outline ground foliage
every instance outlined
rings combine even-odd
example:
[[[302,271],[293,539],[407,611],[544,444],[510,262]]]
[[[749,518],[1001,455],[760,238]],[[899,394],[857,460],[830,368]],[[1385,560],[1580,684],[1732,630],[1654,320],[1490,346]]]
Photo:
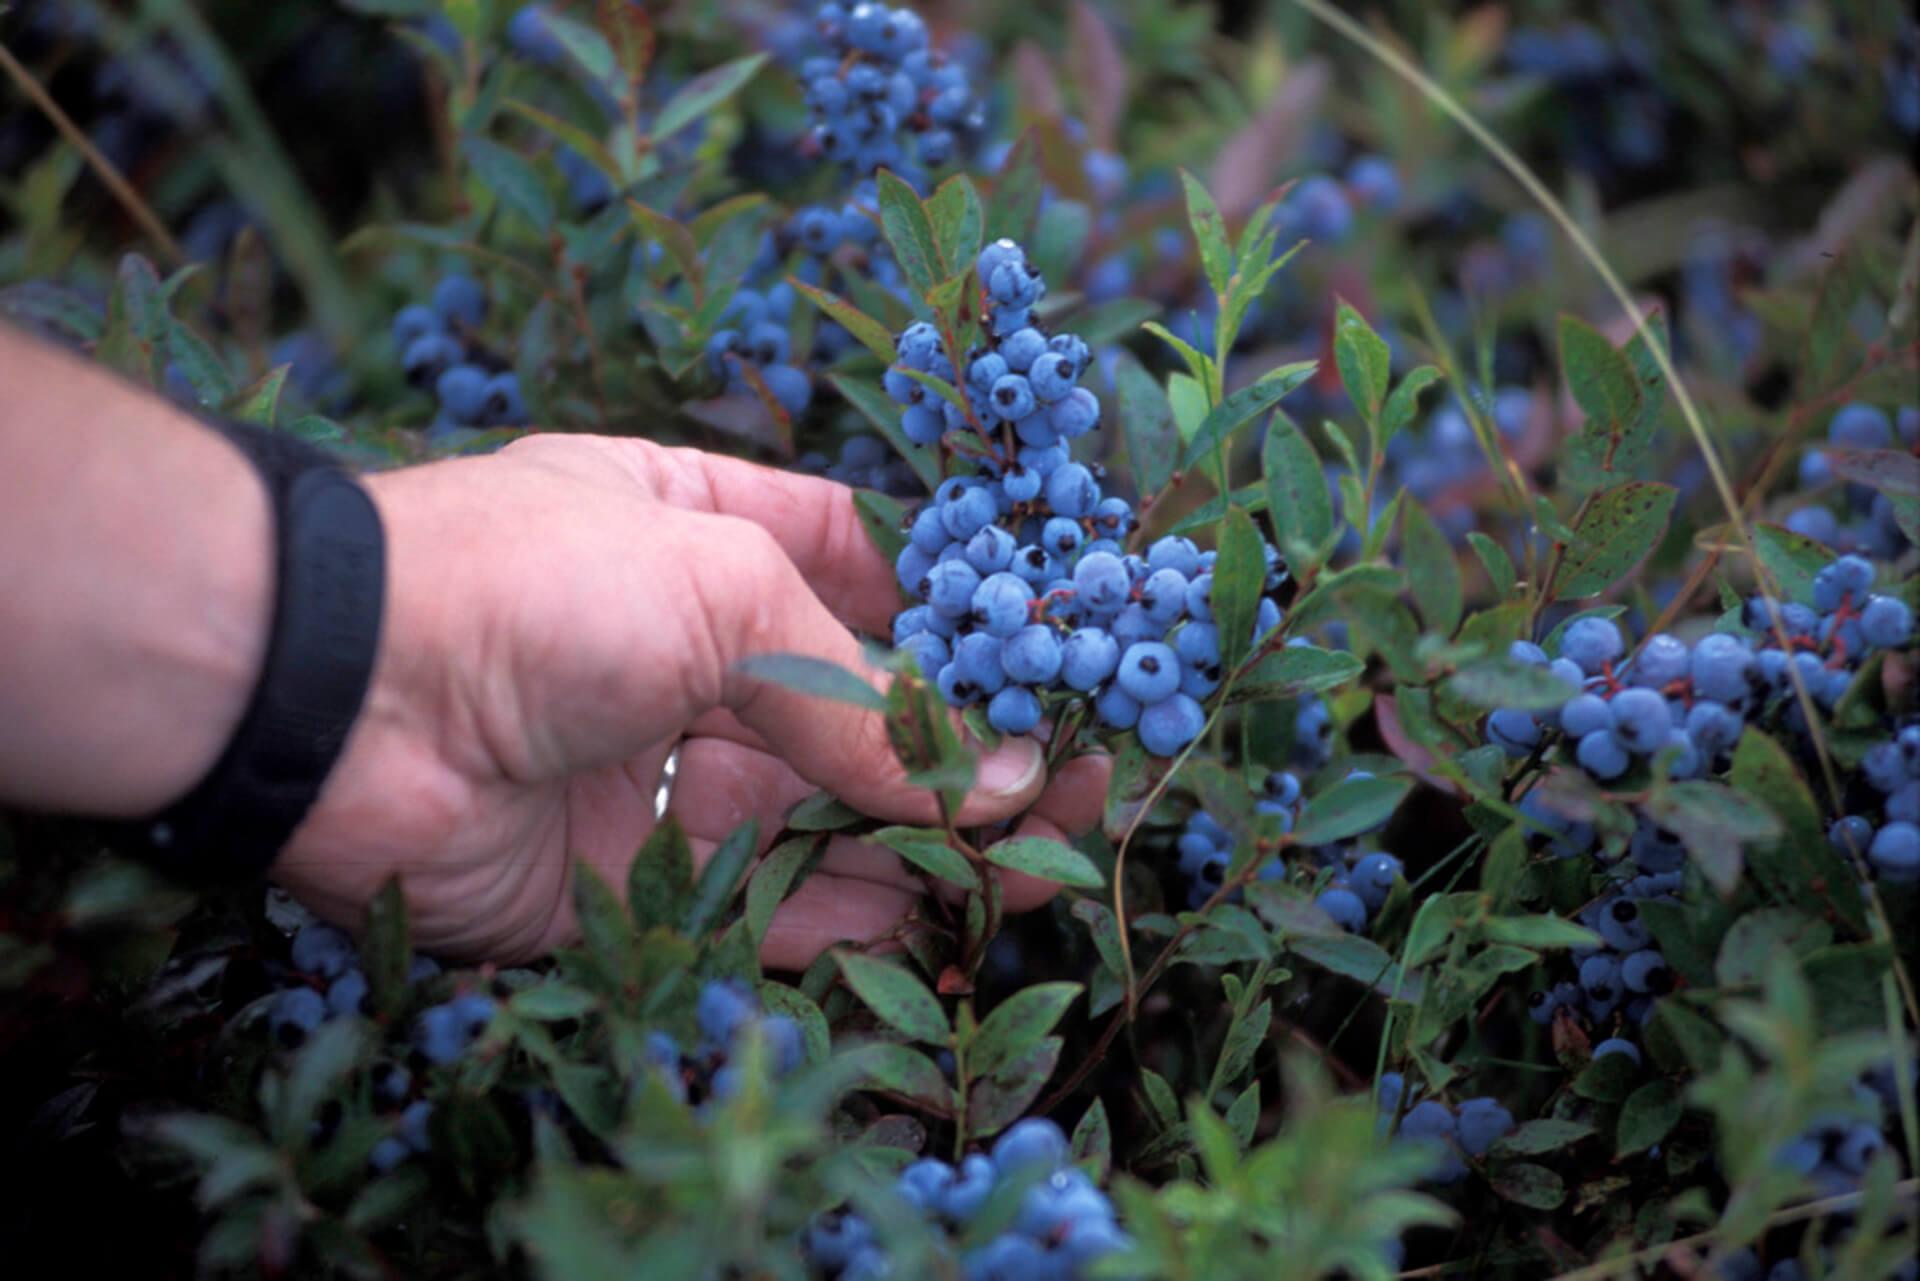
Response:
[[[991,858],[1065,883],[1049,909],[1003,920],[976,833],[875,827],[823,795],[797,808],[762,859],[745,831],[697,870],[671,827],[638,851],[628,887],[578,877],[581,944],[531,970],[419,965],[391,889],[351,946],[254,890],[196,896],[104,854],[66,825],[18,816],[0,834],[0,1247],[29,1273],[810,1277],[808,1232],[859,1211],[902,1276],[949,1276],[1021,1211],[1020,1186],[962,1225],[903,1214],[902,1165],[982,1151],[1023,1116],[1051,1116],[1116,1205],[1127,1242],[1086,1276],[1912,1276],[1916,886],[1830,827],[1848,813],[1890,831],[1907,783],[1878,773],[1914,708],[1911,634],[1813,664],[1830,686],[1761,700],[1702,763],[1650,749],[1601,781],[1559,727],[1572,621],[1613,619],[1630,651],[1650,635],[1789,637],[1759,597],[1858,626],[1817,584],[1838,552],[1873,561],[1875,592],[1917,604],[1920,223],[1908,150],[1920,125],[1914,21],[1891,4],[1365,6],[1356,42],[1313,5],[939,5],[923,16],[973,98],[899,126],[901,146],[844,156],[817,131],[813,13],[772,4],[555,4],[545,16],[485,0],[106,5],[62,0],[0,9],[9,80],[0,100],[0,313],[183,401],[306,436],[371,467],[496,448],[529,424],[693,443],[848,479],[889,558],[943,474],[973,474],[994,442],[909,443],[895,396],[965,400],[932,374],[889,385],[896,333],[929,320],[958,362],[991,317],[975,255],[1010,236],[1049,281],[1033,323],[1085,338],[1103,421],[1075,450],[1140,517],[1126,551],[1182,536],[1210,552],[1223,672],[1196,742],[1169,760],[1078,715],[1055,726],[1058,751],[1106,745],[1117,761],[1103,829],[1078,844],[1001,844]],[[834,832],[866,832],[960,894],[918,916],[885,957],[838,949],[802,975],[760,973],[755,941]],[[985,719],[954,729],[931,679],[906,664],[883,705],[904,760],[935,790],[963,788]],[[1556,200],[1561,226],[1441,106],[1446,98],[1507,143]],[[1587,962],[1656,948],[1667,978],[1609,997]],[[719,979],[747,984],[764,1010],[716,1040],[701,1003]],[[758,674],[834,697],[881,701],[844,674],[771,658]],[[1621,944],[1594,913],[1631,896],[1649,933]],[[1569,231],[1577,230],[1626,288],[1626,312]],[[1265,594],[1284,621],[1245,641]]]

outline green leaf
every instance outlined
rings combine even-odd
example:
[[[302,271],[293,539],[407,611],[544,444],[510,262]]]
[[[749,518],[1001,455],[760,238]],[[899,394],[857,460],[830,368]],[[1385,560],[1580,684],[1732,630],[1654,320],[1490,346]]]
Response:
[[[537,1022],[557,1022],[581,1018],[598,1008],[600,999],[590,992],[553,979],[548,980],[516,992],[508,1003],[512,1011],[520,1017]]]
[[[1391,355],[1388,347],[1356,309],[1342,299],[1338,304],[1334,325],[1334,350],[1336,364],[1347,393],[1369,424],[1377,423],[1389,387]],[[1376,449],[1384,447],[1384,438],[1376,439]]]
[[[790,839],[775,847],[762,859],[748,883],[745,915],[756,944],[763,942],[774,914],[823,843],[815,836],[809,835]]]
[[[1289,645],[1259,660],[1247,675],[1236,681],[1232,693],[1232,701],[1251,701],[1297,697],[1302,693],[1324,691],[1347,683],[1362,673],[1366,666],[1350,652],[1325,650],[1309,645]]]
[[[1382,449],[1401,431],[1411,424],[1418,415],[1420,397],[1426,389],[1444,378],[1440,370],[1431,365],[1422,365],[1408,372],[1386,401],[1380,420],[1380,441]]]
[[[735,664],[735,671],[751,678],[767,681],[798,692],[847,704],[873,711],[886,711],[886,698],[863,678],[836,663],[806,655],[787,653],[775,653],[748,657]]]
[[[551,197],[534,168],[518,154],[483,137],[469,136],[463,140],[462,151],[477,177],[497,196],[502,205],[519,213],[543,234],[552,230],[555,214]]]
[[[1200,461],[1212,458],[1217,448],[1224,447],[1234,432],[1272,408],[1290,392],[1311,378],[1317,367],[1316,362],[1304,361],[1279,367],[1261,380],[1234,393],[1209,413],[1193,436],[1182,458],[1180,471],[1192,470]]]
[[[743,88],[768,60],[769,55],[763,52],[740,58],[705,71],[684,84],[663,106],[653,122],[649,137],[656,145],[708,114]]]
[[[643,934],[657,927],[677,928],[686,917],[693,888],[694,876],[691,849],[677,818],[669,814],[658,824],[629,865],[627,880],[627,901],[635,932]]]
[[[1287,946],[1295,954],[1324,969],[1373,987],[1376,991],[1418,1005],[1424,990],[1424,981],[1418,973],[1403,973],[1390,954],[1370,939],[1342,932],[1323,936],[1288,936]]]
[[[905,1045],[886,1043],[871,1043],[858,1048],[850,1057],[855,1068],[870,1086],[902,1095],[943,1116],[952,1115],[954,1091],[936,1065],[925,1055]]]
[[[1775,960],[1786,954],[1807,954],[1826,946],[1832,938],[1830,925],[1793,907],[1761,908],[1744,914],[1735,921],[1722,940],[1714,967],[1715,979],[1723,988],[1762,984]]]
[[[947,1018],[938,1001],[916,977],[900,966],[858,953],[836,951],[835,958],[848,984],[874,1014],[897,1031],[913,1040],[946,1045],[951,1035]]]
[[[1081,984],[1068,982],[1037,983],[1019,990],[995,1007],[982,1022],[968,1049],[967,1062],[970,1070],[979,1075],[992,1075],[1026,1055],[1051,1032],[1083,990]]]
[[[989,203],[984,238],[989,243],[1005,239],[1021,242],[1028,240],[1040,206],[1046,182],[1040,161],[1040,137],[1037,130],[1029,129],[1013,145],[995,178]]]
[[[958,808],[975,777],[976,761],[957,734],[950,709],[928,678],[897,673],[888,691],[886,719],[889,741],[898,760],[906,767],[910,783],[941,792],[951,806]]]
[[[897,356],[893,336],[886,326],[837,294],[815,287],[789,274],[786,278],[788,284],[845,328],[884,364],[892,364]]]
[[[1479,531],[1468,532],[1467,538],[1486,571],[1496,594],[1502,598],[1511,595],[1517,583],[1517,574],[1511,557],[1497,542]]]
[[[291,365],[280,365],[273,368],[252,383],[236,392],[225,408],[225,413],[238,420],[269,428],[277,426],[280,399]]]
[[[1004,1066],[996,1074],[975,1080],[968,1098],[968,1133],[974,1137],[984,1137],[996,1133],[1015,1122],[1030,1108],[1052,1074],[1064,1043],[1057,1037],[1046,1037],[1017,1060]]]
[[[1285,413],[1277,413],[1270,422],[1263,451],[1263,466],[1268,512],[1282,550],[1300,546],[1318,549],[1327,543],[1334,527],[1333,507],[1324,471],[1311,443]],[[1301,571],[1313,566],[1300,566]]]
[[[1815,540],[1775,524],[1756,522],[1752,527],[1752,536],[1759,559],[1775,578],[1783,601],[1811,604],[1813,578],[1834,559],[1833,551]]]
[[[1181,443],[1170,400],[1159,382],[1128,352],[1122,349],[1113,370],[1119,414],[1136,483],[1143,494],[1156,494],[1166,487],[1173,474]]]
[[[1217,559],[1213,571],[1212,603],[1223,667],[1228,671],[1236,670],[1251,647],[1259,603],[1266,580],[1265,545],[1251,517],[1243,511],[1230,509],[1221,527]]]
[[[1748,866],[1776,903],[1793,904],[1823,901],[1860,936],[1867,932],[1864,904],[1858,895],[1832,892],[1851,883],[1853,875],[1847,859],[1826,839],[1826,828],[1812,794],[1785,748],[1751,725],[1742,734],[1734,751],[1728,780],[1737,791],[1767,806],[1781,820],[1782,834],[1778,839],[1756,841],[1747,851]]]
[[[1464,608],[1464,589],[1458,565],[1450,542],[1421,505],[1409,497],[1402,508],[1402,534],[1410,588],[1423,620],[1429,629],[1449,638],[1458,627]]]
[[[1641,419],[1642,389],[1630,361],[1604,335],[1576,317],[1562,316],[1559,324],[1562,361],[1569,390],[1586,417],[1578,435],[1568,448],[1569,482],[1581,489],[1595,489],[1632,472],[1649,444],[1648,434],[1632,432]]]
[[[1180,174],[1184,189],[1190,226],[1195,238],[1203,268],[1216,299],[1226,298],[1233,269],[1232,252],[1228,243],[1224,221],[1217,205],[1202,183],[1183,167]]]
[[[658,243],[693,288],[696,300],[703,298],[705,293],[705,266],[699,246],[689,229],[669,216],[629,198],[626,203],[632,217],[646,237]]]
[[[1585,1122],[1548,1118],[1524,1122],[1512,1133],[1497,1140],[1489,1151],[1493,1156],[1522,1156],[1539,1155],[1564,1149],[1594,1134],[1593,1126]]]
[[[687,914],[684,931],[688,937],[697,940],[703,938],[732,900],[754,858],[758,845],[759,823],[757,818],[751,818],[734,829],[718,846],[701,869]]]
[[[63,331],[68,337],[84,343],[94,342],[102,336],[103,321],[98,304],[77,289],[43,281],[27,281],[0,288],[0,317]]]
[[[204,407],[214,407],[225,403],[233,394],[235,387],[232,377],[207,342],[180,320],[169,317],[165,329],[167,355],[187,379],[194,391],[197,402]]]
[[[1648,816],[1682,839],[1689,854],[1721,895],[1731,895],[1739,880],[1742,864],[1741,845],[1778,838],[1782,825],[1765,806],[1717,782],[1687,781],[1658,790],[1645,806]]]
[[[1210,1081],[1209,1095],[1239,1082],[1250,1067],[1257,1052],[1266,1041],[1271,1026],[1273,1013],[1271,1000],[1261,1000],[1243,1016],[1236,1015],[1230,1024]]]
[[[393,1015],[404,1007],[409,996],[408,971],[413,960],[406,903],[399,876],[389,878],[368,906],[365,926],[359,941],[360,963],[368,983],[369,1012],[381,1015]]]
[[[979,877],[966,857],[952,847],[945,832],[939,830],[895,826],[881,829],[870,837],[930,874],[977,893],[981,887]]]
[[[1001,841],[987,847],[983,852],[986,859],[995,865],[1026,873],[1038,878],[1084,889],[1100,889],[1106,884],[1100,871],[1084,854],[1061,842],[1039,837],[1017,837]]]
[[[1075,1126],[1071,1139],[1071,1153],[1075,1162],[1083,1166],[1090,1165],[1096,1182],[1104,1182],[1111,1169],[1113,1156],[1113,1142],[1110,1121],[1103,1101],[1096,1097]]]
[[[980,251],[984,217],[978,195],[971,181],[963,174],[956,174],[940,184],[926,203],[926,209],[941,256],[950,274],[963,274],[974,262]]]
[[[1603,943],[1597,934],[1576,922],[1549,914],[1512,917],[1496,917],[1487,922],[1484,929],[1485,936],[1491,941],[1537,949],[1582,948],[1599,948]]]
[[[906,509],[896,500],[875,490],[859,489],[853,493],[853,503],[862,526],[875,548],[889,563],[893,563],[907,542],[907,536],[901,531]]]
[[[877,176],[877,191],[883,231],[915,297],[924,300],[936,285],[947,279],[949,274],[926,209],[910,185],[890,171],[882,170]]]
[[[827,376],[830,383],[893,447],[896,453],[910,465],[929,493],[937,488],[941,480],[938,450],[915,445],[907,439],[900,425],[900,408],[877,385],[866,379],[832,373]]]
[[[1576,541],[1567,548],[1552,584],[1555,599],[1582,599],[1597,595],[1625,577],[1651,553],[1665,534],[1677,496],[1675,487],[1657,482],[1631,481],[1604,492],[1592,502],[1574,530]]]
[[[1642,1085],[1629,1095],[1621,1109],[1616,1134],[1617,1155],[1624,1156],[1643,1151],[1662,1141],[1679,1121],[1684,1108],[1680,1096],[1672,1083],[1656,1079]]]
[[[788,815],[787,825],[791,830],[808,833],[841,830],[864,821],[865,817],[824,791],[816,793],[800,802]]]
[[[1308,846],[1328,844],[1373,830],[1384,824],[1413,787],[1413,779],[1403,776],[1344,779],[1308,800],[1293,833],[1295,843]]]
[[[1490,1187],[1502,1199],[1537,1210],[1554,1210],[1566,1200],[1566,1187],[1560,1175],[1541,1165],[1525,1162],[1516,1162],[1499,1168],[1489,1178]]]
[[[1562,706],[1581,691],[1547,668],[1533,665],[1502,655],[1473,661],[1459,670],[1446,682],[1446,690],[1455,697],[1476,707],[1485,708],[1509,707],[1526,710],[1545,710]]]

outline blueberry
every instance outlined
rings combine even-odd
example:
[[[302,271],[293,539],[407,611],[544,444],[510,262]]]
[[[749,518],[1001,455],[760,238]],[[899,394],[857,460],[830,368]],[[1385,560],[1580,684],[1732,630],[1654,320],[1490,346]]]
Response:
[[[945,1217],[957,1223],[964,1223],[972,1219],[984,1205],[996,1186],[1000,1172],[993,1159],[977,1153],[963,1159],[954,1178],[945,1190],[938,1208]]]
[[[1061,642],[1051,628],[1043,624],[1030,624],[1013,634],[1002,648],[1002,665],[1009,679],[1019,684],[1033,686],[1049,684],[1060,672],[1064,661]]]
[[[1139,703],[1132,698],[1115,682],[1106,686],[1095,698],[1095,710],[1102,724],[1112,729],[1123,730],[1133,728],[1138,722],[1142,710]]]
[[[1569,737],[1578,740],[1592,733],[1609,729],[1612,723],[1612,714],[1605,699],[1591,693],[1583,693],[1568,701],[1561,709],[1559,716],[1561,728]]]
[[[1458,1107],[1456,1117],[1457,1136],[1462,1149],[1468,1156],[1477,1158],[1485,1155],[1495,1141],[1515,1129],[1515,1121],[1511,1113],[1496,1100],[1489,1097],[1466,1099]]]
[[[429,1006],[416,1018],[413,1030],[414,1046],[428,1062],[443,1065],[456,1061],[465,1051],[469,1042],[465,1022],[450,1004]]]
[[[348,1016],[365,1012],[368,993],[368,983],[365,975],[359,968],[351,968],[334,981],[329,987],[326,1000],[329,1010],[336,1016]]]
[[[1620,1038],[1608,1038],[1594,1046],[1593,1057],[1595,1061],[1610,1055],[1620,1055],[1625,1057],[1636,1067],[1640,1066],[1642,1060],[1639,1048],[1633,1042]]]
[[[1139,716],[1138,729],[1142,745],[1150,754],[1165,757],[1174,756],[1197,738],[1205,727],[1206,715],[1199,703],[1187,693],[1175,693],[1170,697],[1150,705],[1143,706]]]
[[[1659,749],[1666,741],[1673,726],[1668,705],[1664,697],[1655,691],[1641,688],[1628,688],[1615,695],[1610,704],[1613,723],[1613,733],[1621,746],[1639,755],[1648,755]],[[1590,771],[1601,777],[1606,776],[1589,766]],[[1587,764],[1583,755],[1582,764]]]
[[[1912,611],[1902,599],[1884,595],[1874,595],[1869,598],[1859,620],[1860,634],[1867,644],[1879,648],[1898,648],[1906,645],[1911,638],[1913,630]]]
[[[1316,900],[1317,905],[1344,930],[1354,933],[1364,932],[1369,914],[1365,902],[1353,891],[1343,888],[1332,888],[1320,894]]]
[[[317,992],[307,987],[297,987],[278,992],[269,1009],[268,1018],[269,1034],[276,1045],[284,1049],[298,1049],[328,1016],[328,1002]]]
[[[444,335],[444,323],[438,313],[425,305],[414,304],[406,307],[396,314],[393,320],[391,330],[395,350],[403,355],[422,338]]]
[[[1069,463],[1058,468],[1047,478],[1045,489],[1047,501],[1057,515],[1078,519],[1090,515],[1101,497],[1099,487],[1086,467],[1077,463]]]
[[[1542,737],[1541,725],[1531,713],[1517,709],[1503,708],[1493,711],[1488,718],[1486,729],[1488,740],[1514,759],[1525,759],[1540,742]]]
[[[1589,675],[1597,675],[1624,652],[1624,642],[1617,627],[1608,619],[1590,616],[1576,619],[1567,628],[1562,639],[1562,654],[1575,662]]]
[[[1626,956],[1620,965],[1620,976],[1628,990],[1641,994],[1661,995],[1671,990],[1673,983],[1672,974],[1659,950],[1649,948],[1634,952]]]
[[[487,309],[487,299],[483,287],[470,276],[454,273],[443,278],[436,284],[432,298],[433,310],[446,321],[469,328],[477,328],[483,323]]]
[[[289,954],[293,967],[304,973],[330,979],[338,977],[355,963],[356,951],[352,939],[334,926],[316,922],[303,926],[294,937]]]
[[[1638,654],[1632,660],[1626,677],[1632,685],[1661,689],[1687,676],[1694,658],[1686,643],[1668,633],[1657,633],[1647,638]]]
[[[999,733],[1015,735],[1028,733],[1038,725],[1042,714],[1042,704],[1030,688],[1019,685],[1009,685],[993,696],[988,707],[988,724]]]
[[[1625,773],[1630,763],[1630,758],[1611,730],[1596,730],[1579,739],[1576,751],[1577,762],[1590,774],[1601,781],[1610,781]]]
[[[1082,628],[1069,635],[1062,647],[1061,678],[1068,687],[1084,692],[1093,690],[1117,671],[1120,659],[1120,649],[1117,642],[1104,630],[1097,628]]]
[[[1920,827],[1910,821],[1888,822],[1874,837],[1868,851],[1868,858],[1876,873],[1887,882],[1905,884],[1920,880]]]
[[[1608,945],[1622,952],[1637,951],[1650,943],[1650,934],[1635,903],[1626,898],[1616,898],[1602,907],[1599,911],[1595,928]]]
[[[1013,635],[1027,625],[1034,597],[1032,588],[1027,580],[1017,573],[1001,571],[993,573],[979,582],[970,599],[968,612],[975,625],[991,636],[1004,639]]]
[[[1175,651],[1164,643],[1148,641],[1134,644],[1127,649],[1120,662],[1117,675],[1118,684],[1128,695],[1144,706],[1154,704],[1173,696],[1179,688],[1181,671],[1180,659]]]
[[[1069,1159],[1070,1151],[1066,1137],[1057,1125],[1042,1118],[1028,1118],[1015,1123],[993,1144],[992,1157],[995,1166],[1002,1175],[1021,1169],[1035,1167],[1050,1171],[1057,1169]]]
[[[1352,876],[1352,888],[1360,896],[1370,912],[1376,911],[1384,904],[1396,881],[1400,879],[1404,869],[1401,861],[1390,854],[1377,852],[1365,856],[1355,865]]]
[[[927,585],[926,600],[936,612],[957,618],[967,615],[971,609],[974,595],[981,583],[981,576],[962,560],[948,560],[932,566],[924,575]],[[903,550],[902,561],[908,553]]]
[[[758,1012],[758,1003],[750,989],[738,981],[716,980],[704,984],[697,1000],[695,1014],[696,1024],[706,1045],[713,1049],[724,1050],[732,1045],[744,1024]]]
[[[1125,564],[1119,556],[1103,551],[1087,551],[1074,566],[1073,579],[1082,603],[1096,615],[1116,612],[1126,600],[1132,585]]]

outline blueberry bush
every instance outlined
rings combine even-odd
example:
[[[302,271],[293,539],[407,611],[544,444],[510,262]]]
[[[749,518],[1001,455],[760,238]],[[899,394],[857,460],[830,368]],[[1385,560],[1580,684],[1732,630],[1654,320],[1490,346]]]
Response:
[[[367,468],[495,449],[534,426],[690,443],[844,481],[900,588],[892,634],[871,639],[889,689],[793,654],[757,657],[751,675],[881,712],[903,765],[951,808],[985,743],[1039,732],[1054,760],[1099,749],[1115,762],[1101,829],[1073,845],[944,827],[880,827],[825,794],[801,803],[777,834],[740,830],[699,867],[671,823],[636,852],[627,886],[576,877],[581,942],[533,968],[459,968],[413,952],[397,885],[351,938],[272,889],[191,893],[31,815],[0,829],[0,1254],[25,1275],[909,1279],[1542,1277],[1915,1278],[1920,915],[1920,578],[1920,26],[1888,0],[1645,4],[989,3],[294,0],[273,4],[32,0],[0,8],[0,314],[179,401],[320,441]],[[836,948],[803,974],[762,973],[756,953],[773,911],[841,832],[886,846],[927,878],[926,905],[881,949]],[[1064,886],[1040,912],[1003,913],[993,863]]]

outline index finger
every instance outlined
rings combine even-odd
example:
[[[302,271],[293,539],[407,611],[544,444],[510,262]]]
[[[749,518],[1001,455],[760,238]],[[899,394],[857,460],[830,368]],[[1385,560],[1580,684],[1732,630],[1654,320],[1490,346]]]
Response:
[[[629,448],[650,492],[668,505],[746,519],[769,531],[831,613],[858,630],[885,637],[901,604],[893,568],[875,547],[860,522],[849,487],[830,480],[778,470],[693,449],[663,447],[639,440],[619,442]]]

